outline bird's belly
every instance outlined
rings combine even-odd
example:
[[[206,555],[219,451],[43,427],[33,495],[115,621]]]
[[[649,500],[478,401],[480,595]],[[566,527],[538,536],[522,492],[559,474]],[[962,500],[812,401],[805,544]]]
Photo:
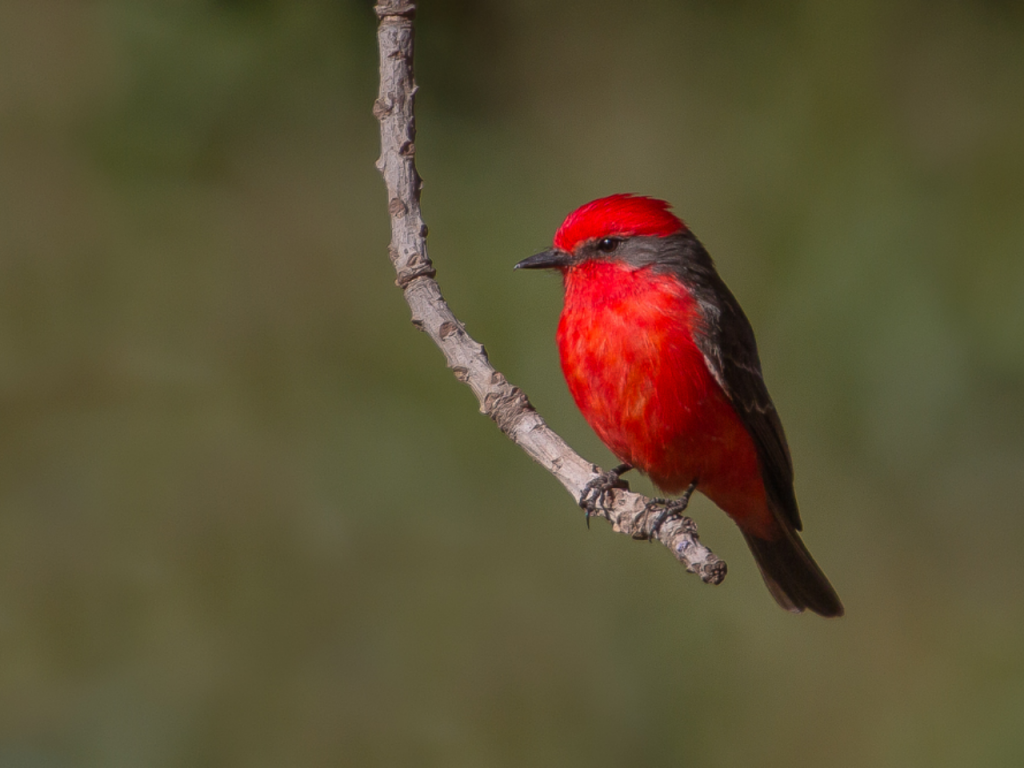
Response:
[[[646,303],[629,307],[613,306],[571,324],[563,324],[559,337],[563,368],[571,392],[585,418],[618,458],[652,475],[671,476],[699,470],[706,442],[714,439],[714,423],[732,413],[685,324]],[[681,483],[685,488],[693,477]]]
[[[765,518],[765,495],[754,443],[722,390],[715,381],[683,315],[659,312],[656,303],[626,308],[615,307],[560,326],[559,343],[563,368],[572,396],[589,424],[618,459],[646,473],[666,493],[678,493],[697,480],[699,489],[738,522]]]

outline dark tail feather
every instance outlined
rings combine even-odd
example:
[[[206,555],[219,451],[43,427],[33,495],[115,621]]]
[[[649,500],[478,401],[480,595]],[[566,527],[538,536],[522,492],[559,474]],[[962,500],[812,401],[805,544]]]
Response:
[[[767,587],[774,598],[783,608],[793,612],[801,612],[806,608],[824,617],[838,617],[844,615],[844,609],[837,594],[824,574],[814,561],[795,531],[784,531],[783,535],[773,541],[765,540],[743,532],[745,539],[755,558]]]

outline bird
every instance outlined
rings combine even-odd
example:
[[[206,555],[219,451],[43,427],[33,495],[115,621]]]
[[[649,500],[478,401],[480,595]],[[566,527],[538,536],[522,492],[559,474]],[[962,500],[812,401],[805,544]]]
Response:
[[[621,463],[613,476],[632,468],[643,472],[663,491],[687,499],[694,489],[709,498],[738,525],[774,601],[790,612],[810,611],[829,618],[845,614],[841,599],[800,538],[802,524],[795,494],[793,462],[781,421],[764,380],[754,332],[739,303],[719,275],[707,250],[664,200],[632,194],[616,194],[589,202],[569,214],[555,234],[552,247],[517,263],[515,269],[552,269],[563,275],[564,299],[556,336],[561,366],[571,395],[586,421]]]

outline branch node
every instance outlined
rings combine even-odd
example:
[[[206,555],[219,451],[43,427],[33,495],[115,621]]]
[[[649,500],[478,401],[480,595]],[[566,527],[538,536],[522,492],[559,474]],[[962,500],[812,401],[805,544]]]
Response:
[[[438,333],[442,340],[446,339],[451,335],[458,332],[461,329],[458,323],[447,319],[440,327]]]
[[[495,422],[501,431],[507,434],[511,434],[520,418],[528,411],[533,411],[532,406],[524,393],[517,387],[511,387],[504,381],[504,386],[497,392],[488,393],[485,397],[481,410]]]
[[[389,214],[395,218],[403,218],[408,212],[408,208],[404,202],[398,198],[392,198],[388,205]]]
[[[400,272],[396,281],[396,285],[400,288],[404,290],[408,287],[411,282],[419,278],[424,277],[433,279],[436,275],[436,271],[428,258],[427,260],[415,266],[406,268]]]

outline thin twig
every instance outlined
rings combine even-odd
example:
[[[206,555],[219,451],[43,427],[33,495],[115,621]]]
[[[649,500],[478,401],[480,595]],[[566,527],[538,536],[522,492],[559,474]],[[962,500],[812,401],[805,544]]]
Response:
[[[412,71],[415,5],[407,0],[383,0],[374,8],[379,18],[380,90],[372,112],[380,120],[382,153],[377,165],[387,186],[392,234],[390,256],[397,274],[397,283],[411,309],[413,325],[427,333],[442,352],[457,379],[470,387],[480,403],[480,410],[531,457],[555,476],[578,503],[589,483],[600,476],[599,468],[576,454],[544,421],[531,405],[524,393],[490,365],[484,346],[473,340],[442,297],[425,245],[426,230],[419,204],[421,181],[414,164],[415,146],[414,97],[416,89]],[[595,514],[608,520],[616,531],[641,539],[654,538],[666,545],[676,558],[706,583],[719,584],[726,574],[726,564],[700,543],[693,520],[682,516],[671,517],[653,531],[663,505],[655,499],[614,488],[600,498]]]

